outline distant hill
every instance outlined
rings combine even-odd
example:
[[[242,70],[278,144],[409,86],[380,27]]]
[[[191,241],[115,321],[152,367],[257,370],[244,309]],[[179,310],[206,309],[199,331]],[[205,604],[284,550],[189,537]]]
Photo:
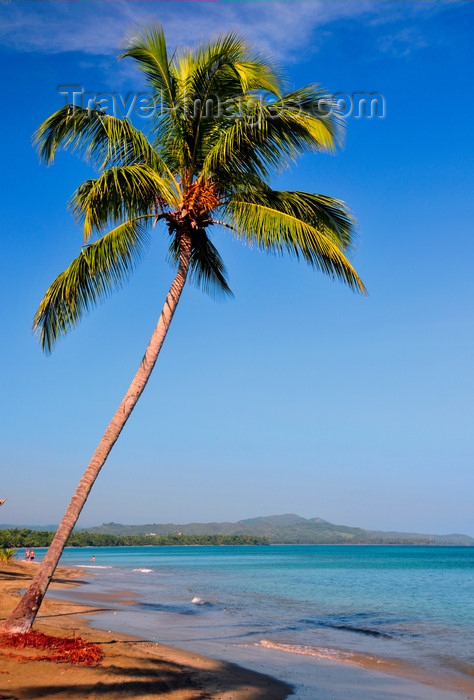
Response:
[[[456,545],[474,546],[474,538],[460,534],[441,535],[376,531],[333,524],[320,518],[306,519],[294,514],[259,517],[232,522],[219,522],[178,524],[170,523],[164,524],[126,525],[110,522],[97,527],[84,528],[83,531],[119,535],[166,535],[180,533],[187,535],[250,535],[266,538],[270,543],[301,544],[411,544]]]

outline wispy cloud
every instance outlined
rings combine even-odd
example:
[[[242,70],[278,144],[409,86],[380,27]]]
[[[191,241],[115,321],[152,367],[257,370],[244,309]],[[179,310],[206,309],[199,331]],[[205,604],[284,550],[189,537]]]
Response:
[[[397,32],[385,34],[378,41],[378,45],[380,50],[393,56],[400,57],[407,56],[415,50],[422,48],[428,45],[426,39],[421,31],[415,27],[407,27]]]
[[[177,44],[192,44],[207,36],[231,29],[237,29],[248,38],[276,54],[281,55],[302,50],[317,27],[327,25],[338,19],[360,15],[370,11],[371,3],[363,1],[350,3],[336,0],[330,3],[315,1],[290,2],[282,1],[267,2],[243,1],[236,3],[223,3],[147,0],[115,0],[111,2],[68,2],[24,0],[0,6],[1,19],[0,36],[3,46],[18,51],[37,51],[46,53],[77,52],[98,55],[108,55],[117,52],[120,41],[131,25],[159,20],[164,24],[171,42]]]
[[[377,2],[373,0],[314,0],[257,2],[253,0],[242,0],[238,2],[200,2],[148,0],[115,0],[111,2],[60,2],[56,0],[23,0],[0,5],[0,41],[5,49],[12,51],[50,53],[77,52],[99,56],[115,56],[120,48],[120,42],[131,25],[160,21],[165,27],[168,39],[172,45],[194,44],[198,41],[223,31],[235,29],[261,48],[286,61],[296,61],[319,50],[342,22],[363,22],[365,26],[382,26],[378,41],[379,51],[402,52],[423,46],[423,36],[421,30],[408,26],[403,32],[397,25],[402,17],[406,25],[416,14],[438,12],[443,3],[436,3],[437,9],[433,9],[433,3],[411,3]]]

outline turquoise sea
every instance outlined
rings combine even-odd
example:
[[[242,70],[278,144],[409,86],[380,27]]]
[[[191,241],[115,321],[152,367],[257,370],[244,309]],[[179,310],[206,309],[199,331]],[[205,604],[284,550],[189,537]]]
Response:
[[[201,652],[219,658],[241,661],[243,652],[276,650],[286,658],[307,657],[308,663],[322,657],[352,663],[369,657],[375,661],[384,659],[428,678],[441,677],[447,687],[474,680],[474,548],[425,546],[374,546],[272,545],[252,547],[228,546],[138,547],[66,549],[60,564],[82,566],[91,574],[86,585],[60,595],[87,602],[105,601],[104,593],[116,592],[117,596],[109,611],[95,617],[94,625]],[[461,697],[473,697],[465,692]]]

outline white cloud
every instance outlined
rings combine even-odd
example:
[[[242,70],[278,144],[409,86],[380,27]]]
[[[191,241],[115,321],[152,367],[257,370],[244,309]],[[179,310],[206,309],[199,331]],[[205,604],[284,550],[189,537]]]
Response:
[[[159,20],[164,24],[171,44],[192,44],[201,39],[220,32],[236,29],[253,42],[281,57],[295,56],[301,52],[313,48],[314,30],[328,25],[336,20],[359,16],[372,11],[373,3],[363,0],[352,2],[337,1],[325,2],[314,0],[295,2],[281,1],[261,2],[246,0],[235,3],[187,2],[175,2],[156,0],[113,0],[109,2],[70,2],[24,0],[0,6],[1,16],[0,37],[4,47],[18,51],[35,51],[47,53],[56,53],[76,51],[97,55],[108,55],[117,53],[121,39],[132,24]]]
[[[407,27],[397,32],[386,34],[379,39],[378,43],[380,50],[393,56],[400,57],[407,56],[414,50],[422,48],[426,46],[427,42],[421,31],[414,27]]]
[[[5,48],[16,51],[49,53],[76,52],[92,55],[116,57],[121,41],[132,25],[159,21],[164,25],[170,46],[193,44],[218,33],[235,29],[260,48],[287,62],[296,61],[319,50],[341,23],[351,21],[378,28],[378,47],[380,51],[399,55],[425,44],[422,33],[415,25],[414,20],[443,10],[443,3],[381,2],[373,0],[291,0],[220,2],[172,0],[110,0],[106,2],[60,2],[56,0],[24,0],[0,5],[0,40]]]

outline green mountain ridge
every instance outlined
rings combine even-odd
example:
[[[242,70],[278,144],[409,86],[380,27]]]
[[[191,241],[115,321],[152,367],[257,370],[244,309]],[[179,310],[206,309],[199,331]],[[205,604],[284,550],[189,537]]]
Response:
[[[270,543],[293,544],[420,544],[474,546],[474,538],[467,535],[454,533],[445,535],[378,531],[333,524],[318,517],[307,519],[294,514],[263,516],[231,522],[190,523],[184,524],[167,523],[163,524],[156,523],[140,525],[126,525],[110,522],[96,527],[82,528],[86,532],[120,535],[167,535],[181,533],[185,535],[249,535],[267,538]]]

